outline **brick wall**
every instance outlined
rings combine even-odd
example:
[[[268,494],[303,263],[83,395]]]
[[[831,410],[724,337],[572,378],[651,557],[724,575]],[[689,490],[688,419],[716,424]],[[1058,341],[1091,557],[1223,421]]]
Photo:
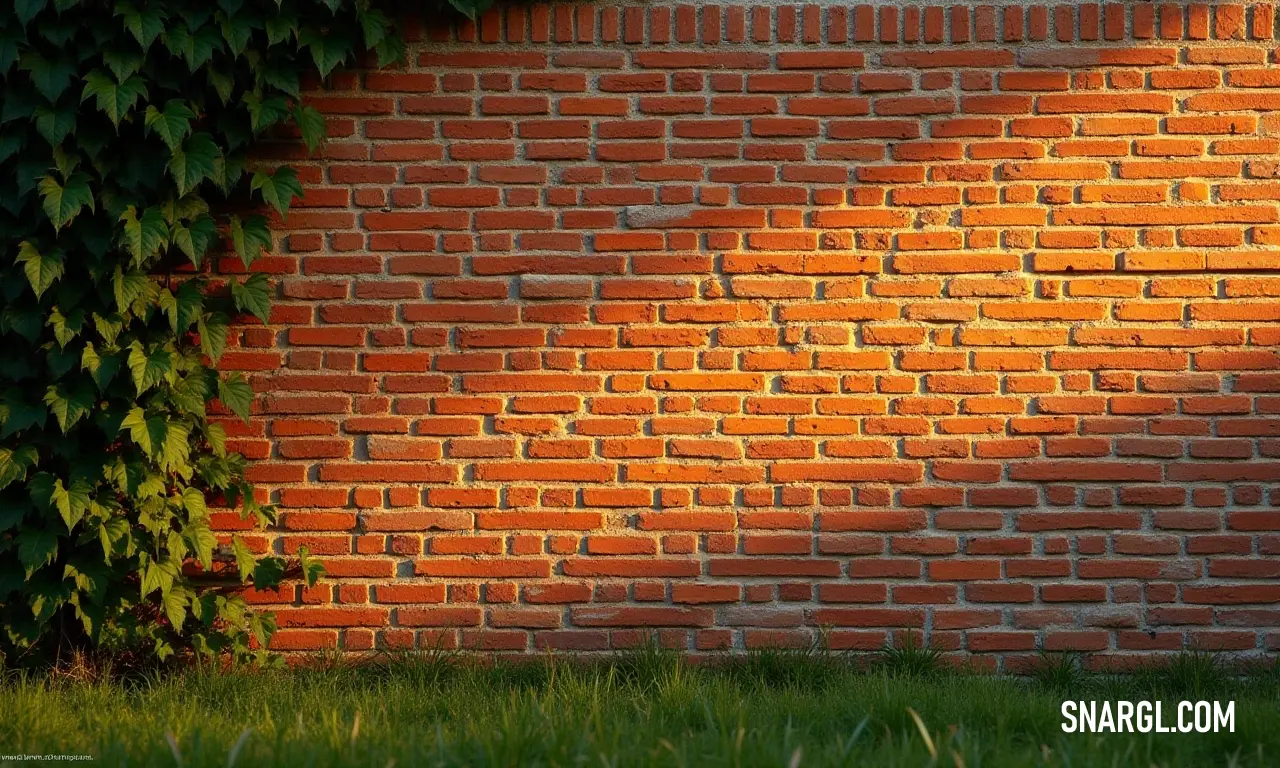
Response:
[[[256,598],[280,603],[280,648],[456,645],[514,651],[623,648],[650,631],[688,651],[811,643],[822,631],[835,649],[873,649],[915,627],[936,646],[1013,667],[1037,648],[1094,650],[1103,661],[1194,646],[1261,652],[1280,646],[1280,356],[1280,87],[1273,6],[1129,3],[1040,6],[538,6],[506,8],[455,30],[411,24],[408,67],[344,73],[312,99],[330,118],[331,141],[320,157],[300,161],[309,189],[267,266],[279,284],[271,328],[246,327],[226,366],[250,371],[260,402],[252,425],[229,427],[284,515],[280,530],[254,542],[290,553],[302,544],[325,557],[331,578],[318,588]]]

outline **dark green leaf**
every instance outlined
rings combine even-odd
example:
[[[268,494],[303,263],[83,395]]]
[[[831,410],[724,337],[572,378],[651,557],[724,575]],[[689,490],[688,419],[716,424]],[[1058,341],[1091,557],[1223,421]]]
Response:
[[[0,431],[0,438],[8,437],[30,427],[42,427],[47,419],[47,410],[43,406],[27,402],[26,393],[20,388],[14,387],[5,391],[4,396],[0,400],[0,423],[3,427]],[[33,448],[32,463],[36,460]]]
[[[64,56],[51,61],[33,50],[20,55],[19,68],[27,72],[36,88],[49,102],[57,102],[58,98],[66,89],[75,73],[75,65],[70,58]]]
[[[172,230],[172,238],[174,243],[190,260],[193,265],[198,268],[202,265],[204,257],[210,246],[217,237],[216,225],[212,217],[203,214],[190,221],[188,225],[176,224]]]
[[[22,134],[16,133],[9,134],[0,134],[0,163],[21,151],[24,143]],[[72,122],[74,125],[74,116]]]
[[[220,359],[225,349],[229,332],[229,319],[223,312],[214,312],[203,317],[198,321],[197,330],[200,337],[201,351],[215,363]]]
[[[58,534],[50,528],[32,526],[24,526],[17,536],[18,550],[18,558],[24,567],[28,579],[39,568],[52,562],[57,553],[58,545]]]
[[[264,201],[278,211],[282,216],[286,215],[293,199],[303,195],[303,189],[298,180],[296,171],[288,166],[281,166],[272,175],[260,171],[254,173],[251,183],[251,190],[260,191]]]
[[[244,102],[250,114],[251,126],[254,132],[259,132],[277,123],[282,122],[288,117],[289,113],[288,103],[284,96],[276,95],[263,98],[253,93],[245,95]]]
[[[162,111],[151,105],[147,107],[145,115],[145,124],[147,128],[161,138],[171,150],[177,150],[191,130],[191,122],[196,116],[181,100],[173,99],[166,102]]]
[[[18,60],[19,43],[24,39],[17,29],[0,29],[0,75],[7,75],[9,71]]]
[[[330,30],[327,34],[314,27],[305,27],[300,31],[299,44],[307,48],[311,55],[317,69],[322,77],[327,77],[332,71],[346,60],[353,47],[352,42],[342,31]]]
[[[175,298],[175,310],[170,316],[172,330],[176,333],[186,333],[193,323],[203,315],[204,296],[203,283],[197,280],[190,280],[179,285]]]
[[[51,146],[59,146],[75,127],[77,114],[74,106],[69,103],[56,108],[45,105],[37,106],[34,111],[37,131]]]
[[[74,172],[66,179],[65,184],[59,184],[53,176],[45,176],[38,185],[44,211],[57,230],[74,219],[83,207],[88,207],[91,212],[96,209],[89,183],[89,177],[84,172]]]
[[[229,409],[238,416],[247,421],[251,411],[253,399],[253,390],[240,374],[236,373],[218,380],[218,399]]]
[[[282,557],[267,556],[258,560],[253,572],[252,578],[255,589],[271,589],[277,587],[283,578],[286,568],[286,563]]]
[[[123,47],[103,52],[103,61],[114,74],[117,81],[122,82],[140,70],[145,60],[144,56],[135,49]],[[124,45],[128,45],[127,41]]]
[[[116,82],[111,75],[100,70],[95,70],[85,77],[85,85],[81,97],[82,102],[93,96],[97,107],[107,115],[114,125],[118,125],[123,118],[132,110],[140,97],[145,98],[148,92],[141,78],[136,75],[131,75],[122,82]]]
[[[39,12],[45,8],[47,4],[47,0],[14,0],[13,8],[20,22],[23,26],[27,25]]]
[[[156,3],[144,3],[145,7],[141,10],[137,10],[132,2],[118,2],[116,6],[116,13],[123,16],[126,29],[130,32],[145,51],[164,30],[165,26],[165,17],[163,12]]]
[[[269,251],[271,247],[271,235],[265,219],[260,216],[251,216],[243,220],[238,215],[231,215],[229,223],[229,233],[234,249],[247,269],[259,258],[263,250]]]
[[[238,310],[245,311],[251,313],[265,324],[268,320],[270,304],[270,285],[266,276],[261,273],[254,273],[246,278],[243,282],[230,281],[233,302]]]
[[[293,113],[293,120],[298,127],[304,142],[308,148],[308,152],[312,152],[325,141],[327,134],[327,126],[326,121],[322,114],[312,106],[299,104],[295,106]]]
[[[215,175],[216,161],[221,157],[221,153],[211,136],[205,133],[198,133],[191,136],[178,148],[174,149],[168,165],[171,174],[179,189],[179,193],[184,195],[205,179]]]
[[[218,13],[219,25],[224,39],[233,55],[239,57],[242,53],[250,40],[254,27],[254,21],[248,13],[234,13],[230,15],[223,13]]]
[[[268,41],[271,45],[275,45],[297,35],[297,23],[298,19],[291,9],[285,9],[269,15],[264,21],[264,27],[267,33]]]

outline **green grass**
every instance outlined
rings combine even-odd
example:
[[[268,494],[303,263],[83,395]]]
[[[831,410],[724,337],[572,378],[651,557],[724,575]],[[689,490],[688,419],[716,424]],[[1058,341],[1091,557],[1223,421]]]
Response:
[[[1035,766],[1268,766],[1280,764],[1280,679],[1272,669],[1241,678],[1190,653],[1165,669],[1124,677],[1081,674],[1074,661],[1046,659],[1054,668],[1030,680],[952,672],[917,657],[888,656],[869,670],[824,652],[761,652],[714,666],[692,666],[667,653],[649,648],[604,662],[580,663],[561,657],[523,663],[478,664],[439,654],[403,656],[382,664],[322,663],[296,671],[198,671],[119,682],[78,682],[9,673],[0,686],[0,754],[45,753],[91,754],[95,765],[277,766],[650,766]],[[1199,696],[1236,701],[1236,734],[1063,735],[1059,710],[1062,699],[1162,699],[1167,702]]]

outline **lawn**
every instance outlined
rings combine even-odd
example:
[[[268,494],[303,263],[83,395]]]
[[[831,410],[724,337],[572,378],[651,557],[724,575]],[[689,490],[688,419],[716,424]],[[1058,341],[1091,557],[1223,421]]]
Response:
[[[1266,766],[1280,764],[1280,680],[1273,672],[1235,678],[1192,658],[1180,669],[1122,677],[1087,676],[1064,669],[1038,680],[930,670],[930,664],[884,664],[868,670],[822,654],[764,653],[722,664],[693,666],[651,649],[593,664],[560,659],[480,665],[440,654],[404,657],[378,664],[319,663],[304,669],[232,672],[202,670],[116,682],[78,682],[10,673],[0,687],[0,754],[92,754],[95,765],[276,766],[676,766],[1111,766]],[[1061,733],[1062,699],[1211,699],[1235,701],[1235,734],[1078,735]]]

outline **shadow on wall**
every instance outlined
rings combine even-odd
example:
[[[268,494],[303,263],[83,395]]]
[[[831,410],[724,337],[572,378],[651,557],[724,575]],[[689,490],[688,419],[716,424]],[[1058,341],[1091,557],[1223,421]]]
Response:
[[[833,648],[876,648],[913,627],[938,648],[996,665],[1042,648],[1092,651],[1098,664],[1191,646],[1261,654],[1279,646],[1280,356],[1280,181],[1273,5],[1111,3],[1103,5],[509,6],[455,29],[410,23],[407,66],[340,73],[309,99],[329,116],[329,145],[299,169],[309,188],[272,260],[279,293],[271,328],[247,327],[225,365],[252,371],[260,402],[252,425],[226,425],[285,515],[259,546],[323,553],[331,576],[319,589],[282,592],[281,649],[461,646],[504,651],[623,648],[656,629],[665,643],[690,651],[813,643],[821,626]]]

